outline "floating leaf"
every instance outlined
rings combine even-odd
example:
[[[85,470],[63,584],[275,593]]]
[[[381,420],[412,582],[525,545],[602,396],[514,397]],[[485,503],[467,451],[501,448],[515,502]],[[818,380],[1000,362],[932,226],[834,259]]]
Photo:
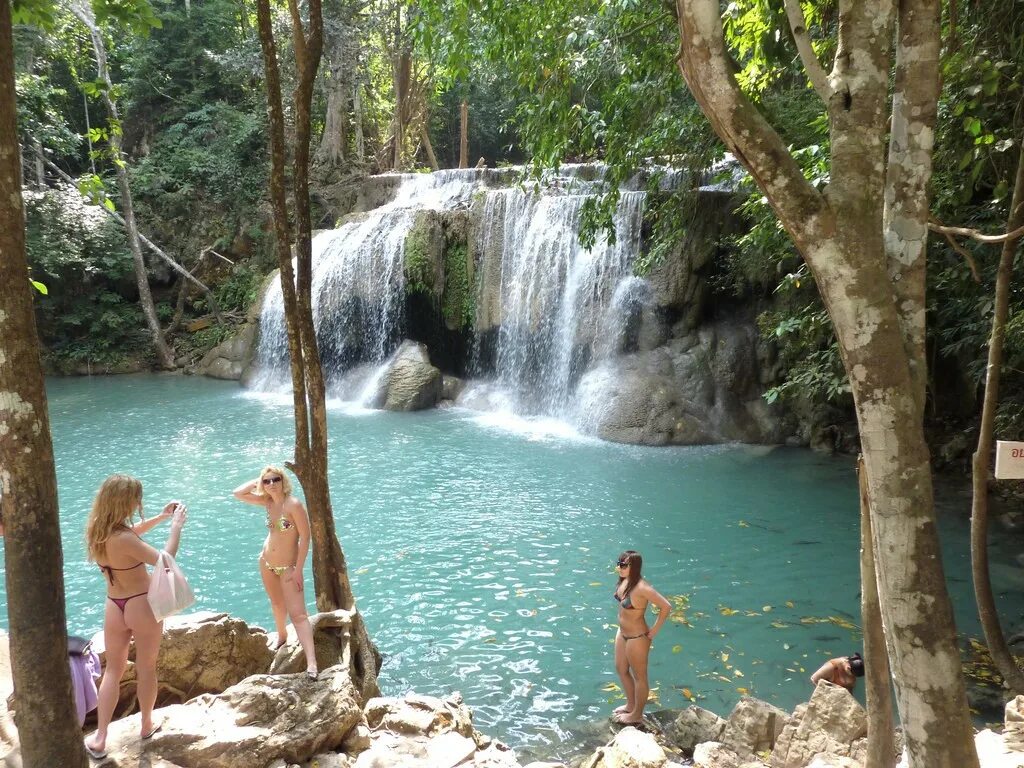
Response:
[[[790,608],[794,608],[795,606],[793,602],[794,601],[787,601],[786,600],[785,605]]]
[[[682,695],[691,702],[696,700],[695,697],[690,689],[684,687],[681,691]]]
[[[682,650],[682,645],[677,644],[671,648],[672,653],[680,653]]]
[[[772,606],[770,605],[766,605],[762,607],[762,611],[766,613],[771,611],[772,610]]]
[[[729,653],[722,652],[720,655],[721,659],[723,663],[728,661],[729,657]]]
[[[605,692],[613,692],[622,690],[621,689],[618,683],[612,682],[608,682],[599,689]]]
[[[736,690],[742,695],[749,695],[750,691],[747,688],[743,687],[737,687]]]
[[[719,610],[720,614],[724,616],[730,616],[738,613],[738,611],[723,605],[719,605]]]

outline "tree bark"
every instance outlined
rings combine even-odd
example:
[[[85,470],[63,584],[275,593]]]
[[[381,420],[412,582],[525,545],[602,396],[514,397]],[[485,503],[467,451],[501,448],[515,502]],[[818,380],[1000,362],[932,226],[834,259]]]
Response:
[[[1004,685],[1014,694],[1024,693],[1024,677],[1007,644],[1000,622],[991,585],[988,555],[988,483],[994,439],[994,425],[998,404],[1004,341],[1014,257],[1020,237],[1003,241],[996,280],[993,316],[989,345],[984,396],[977,449],[972,459],[972,477],[973,491],[971,529],[971,550],[973,583],[980,621],[992,659],[1004,680]],[[1006,230],[1010,232],[1024,225],[1024,145],[1020,152]]]
[[[106,49],[101,30],[97,27],[91,6],[84,2],[73,2],[70,9],[89,31],[96,59],[98,76],[105,86],[101,91],[112,122],[109,131],[109,143],[113,158],[123,217],[133,260],[140,305],[150,331],[158,365],[165,370],[175,368],[173,354],[166,342],[156,312],[148,280],[147,271],[134,214],[133,204],[122,147],[120,120],[117,106],[111,95],[113,86],[107,65]]]
[[[0,0],[0,457],[0,509],[5,529],[6,547],[5,568],[12,674],[16,700],[15,721],[18,729],[23,763],[28,766],[64,766],[83,768],[87,765],[75,708],[67,652],[67,637],[57,487],[46,399],[25,249],[24,214],[21,193],[22,169],[17,135],[11,7],[10,0]]]
[[[460,105],[460,143],[459,168],[468,168],[469,145],[468,138],[468,102],[464,99]]]
[[[353,87],[353,111],[355,142],[355,149],[357,161],[361,167],[365,161],[365,142],[363,128],[363,123],[364,117],[362,103],[362,85],[358,81]]]
[[[439,165],[432,146],[430,139],[427,121],[425,119],[420,128],[421,138],[431,168],[435,171],[439,170]]]
[[[897,307],[898,295],[888,271],[882,197],[886,189],[885,148],[888,117],[890,57],[897,11],[891,0],[840,0],[837,51],[830,82],[833,92],[827,107],[830,120],[832,163],[829,186],[821,193],[807,182],[782,140],[737,87],[725,42],[717,0],[676,0],[681,35],[680,68],[693,95],[724,142],[751,173],[811,269],[832,320],[855,401],[865,463],[881,607],[911,768],[978,768],[951,608],[944,577],[935,524],[931,476],[921,417],[920,378],[911,353],[921,332],[907,321],[924,323],[924,306]],[[895,191],[896,196],[919,194],[911,184]],[[908,201],[899,209],[910,212],[928,208]],[[931,165],[930,145],[917,160]],[[935,0],[920,0],[915,7],[933,6]]]
[[[353,618],[348,657],[353,682],[365,700],[379,694],[376,679],[380,659],[355,606],[344,556],[335,531],[327,474],[327,434],[325,388],[313,325],[311,295],[311,225],[308,182],[312,90],[322,51],[322,21],[320,0],[309,0],[309,32],[304,29],[296,0],[289,0],[298,80],[293,96],[295,123],[293,178],[296,231],[294,271],[290,247],[290,233],[285,182],[285,124],[276,47],[273,34],[269,0],[257,0],[257,15],[266,76],[271,143],[271,200],[274,213],[275,242],[284,299],[296,425],[295,461],[287,463],[303,486],[310,515],[314,581],[317,607],[322,611],[340,609],[351,611]]]
[[[394,121],[394,171],[404,171],[404,147],[406,135],[406,128],[409,118],[409,96],[411,77],[411,52],[404,50],[395,56],[394,71],[395,93],[396,101]]]
[[[890,689],[891,677],[879,601],[866,473],[862,457],[858,462],[861,522],[861,551],[860,564],[862,591],[861,604],[864,644],[866,704],[868,727],[868,741],[865,768],[893,768],[896,762],[895,736],[893,728],[893,710]]]

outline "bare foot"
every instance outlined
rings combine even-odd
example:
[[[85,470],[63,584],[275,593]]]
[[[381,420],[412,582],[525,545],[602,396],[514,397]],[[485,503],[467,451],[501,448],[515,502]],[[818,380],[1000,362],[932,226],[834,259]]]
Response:
[[[633,709],[632,705],[628,704],[624,704],[614,709],[612,713],[617,714],[629,712]]]
[[[276,642],[270,645],[271,650],[275,652],[286,644],[287,640],[287,633],[277,633]]]
[[[643,717],[642,713],[635,713],[631,711],[627,711],[623,712],[617,712],[613,715],[613,719],[617,722],[624,725],[638,725],[643,722]]]

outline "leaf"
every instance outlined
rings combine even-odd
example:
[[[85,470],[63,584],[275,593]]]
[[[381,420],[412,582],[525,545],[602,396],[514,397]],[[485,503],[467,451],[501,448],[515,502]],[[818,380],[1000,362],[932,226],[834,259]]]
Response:
[[[684,687],[681,691],[682,695],[691,702],[696,700],[694,695],[690,689]]]
[[[747,688],[743,687],[737,687],[736,690],[738,692],[742,695],[749,695],[750,691]]]
[[[725,652],[720,653],[720,657],[723,663],[727,662],[729,658],[729,654]]]
[[[621,689],[618,683],[613,682],[609,682],[602,686],[600,690],[606,692],[613,692],[622,690]]]
[[[673,646],[671,650],[672,653],[680,653],[682,650],[682,645],[676,644],[678,645]]]
[[[38,281],[30,279],[32,286],[40,293],[44,295],[48,295],[48,289],[46,285]]]
[[[795,606],[793,602],[788,600],[785,603],[786,606],[790,608],[794,608]]]
[[[772,610],[772,606],[770,605],[766,605],[762,607],[762,611],[766,613],[771,611]]]

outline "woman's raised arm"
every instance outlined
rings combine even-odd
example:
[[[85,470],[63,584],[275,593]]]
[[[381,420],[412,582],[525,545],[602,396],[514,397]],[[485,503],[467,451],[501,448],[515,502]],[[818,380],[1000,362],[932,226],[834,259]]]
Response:
[[[232,493],[235,498],[246,503],[254,504],[264,506],[266,505],[268,497],[257,492],[260,490],[260,480],[258,477],[256,480],[248,481],[237,487]]]

